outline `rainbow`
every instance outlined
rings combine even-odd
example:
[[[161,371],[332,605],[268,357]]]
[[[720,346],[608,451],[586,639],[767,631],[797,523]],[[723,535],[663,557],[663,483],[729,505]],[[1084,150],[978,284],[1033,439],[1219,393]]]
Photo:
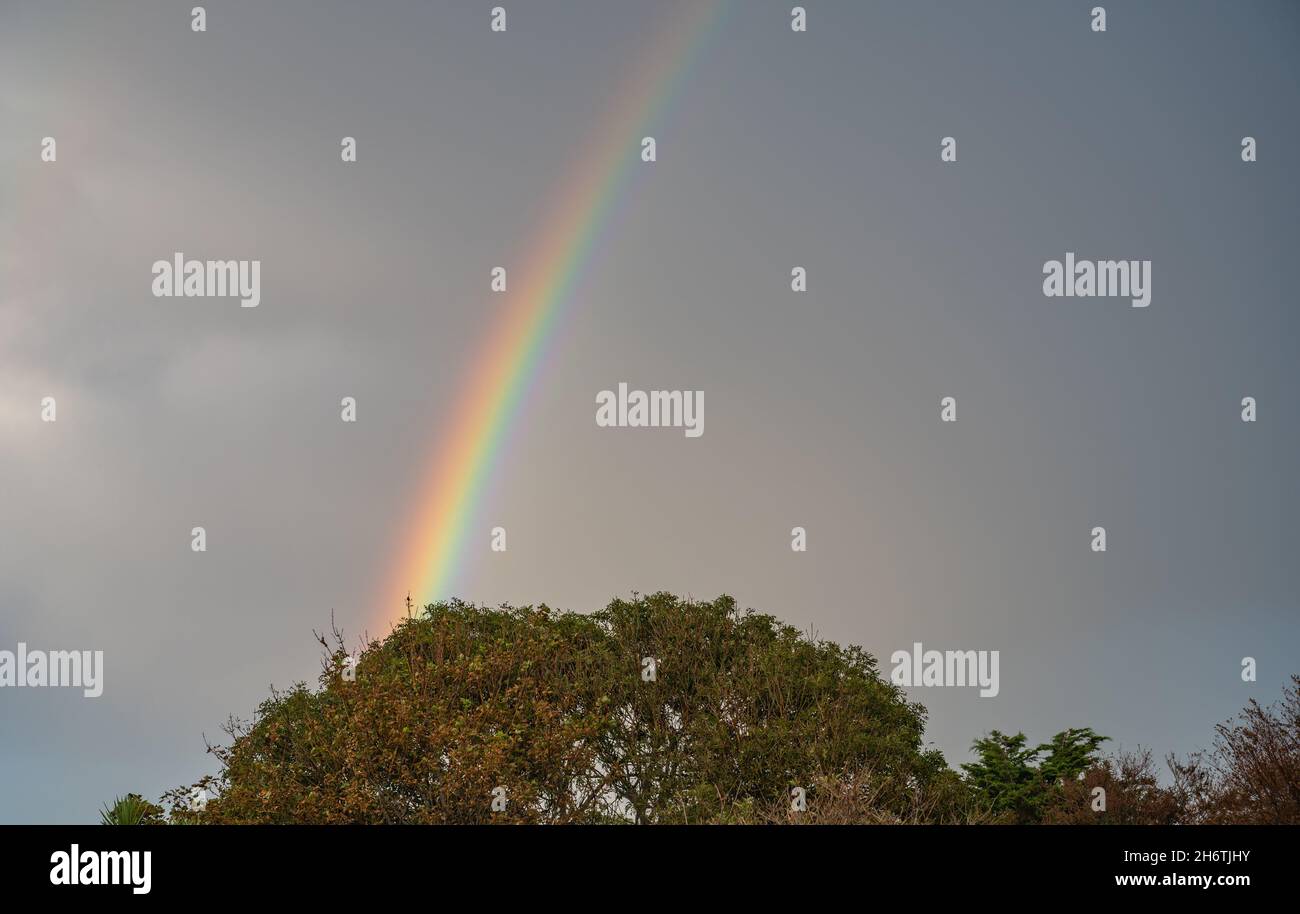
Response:
[[[692,0],[680,19],[674,18],[651,44],[616,107],[559,193],[520,269],[511,268],[507,304],[473,362],[447,431],[439,435],[430,469],[423,479],[408,525],[398,531],[397,560],[382,582],[379,604],[387,621],[395,618],[408,592],[416,605],[448,598],[483,495],[562,316],[618,201],[623,197],[640,162],[640,138],[661,121],[722,14],[727,0]]]

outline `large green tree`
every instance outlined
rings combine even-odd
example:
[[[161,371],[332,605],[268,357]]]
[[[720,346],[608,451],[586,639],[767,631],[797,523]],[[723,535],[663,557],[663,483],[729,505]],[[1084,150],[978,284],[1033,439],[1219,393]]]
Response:
[[[273,692],[249,722],[229,721],[230,742],[210,748],[220,763],[216,774],[168,793],[169,821],[222,823],[727,822],[889,823],[904,822],[1125,823],[1300,822],[1300,677],[1295,677],[1276,706],[1249,705],[1238,719],[1219,726],[1212,750],[1169,762],[1174,780],[1164,786],[1147,751],[1099,758],[1104,737],[1087,728],[1067,729],[1040,746],[996,730],[976,741],[962,777],[921,744],[926,711],[879,675],[875,659],[862,650],[808,637],[770,616],[738,610],[730,597],[700,603],[662,593],[614,602],[591,616],[557,612],[542,606],[490,610],[453,601],[425,607],[350,657],[336,631],[317,684]],[[107,823],[164,821],[160,809],[131,794],[102,812]]]
[[[634,822],[777,821],[792,817],[791,790],[804,788],[810,818],[883,821],[954,820],[965,816],[967,791],[939,754],[922,748],[925,711],[882,677],[870,653],[807,637],[770,616],[739,610],[729,596],[698,603],[661,593],[612,602],[599,613],[580,615],[533,607],[488,609],[455,602],[434,604],[398,624],[387,638],[369,643],[353,662],[336,637],[315,690],[301,684],[267,698],[251,722],[230,721],[230,743],[213,748],[221,770],[197,784],[211,797],[203,810],[192,810],[192,786],[172,792],[174,819],[214,822]]]

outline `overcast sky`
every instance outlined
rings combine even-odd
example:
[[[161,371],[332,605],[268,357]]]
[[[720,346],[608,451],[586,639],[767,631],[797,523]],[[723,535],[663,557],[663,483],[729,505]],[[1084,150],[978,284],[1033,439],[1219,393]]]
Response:
[[[721,594],[882,658],[907,647],[1000,650],[1001,694],[937,688],[910,691],[931,710],[927,735],[956,765],[991,727],[1043,740],[1066,727],[1091,726],[1123,745],[1186,753],[1251,697],[1272,700],[1300,663],[1300,562],[1296,562],[1300,425],[1295,282],[1300,134],[1300,6],[1286,2],[1109,2],[1106,33],[1091,31],[1088,2],[810,2],[807,34],[791,32],[789,2],[732,0],[658,127],[658,161],[635,174],[570,302],[479,512],[456,590],[466,600],[593,610],[630,591]],[[0,822],[89,821],[118,793],[158,794],[213,769],[203,747],[229,713],[248,717],[271,686],[315,677],[330,612],[350,638],[401,610],[376,604],[419,486],[502,299],[487,292],[489,269],[525,257],[545,223],[545,206],[608,118],[657,29],[691,12],[686,2],[507,0],[508,32],[490,33],[487,2],[208,2],[208,32],[191,33],[187,3],[6,0],[0,6],[0,647],[105,651],[104,696],[89,700],[73,689],[0,689]],[[197,258],[261,260],[261,303],[151,296],[151,263],[180,251]],[[1065,256],[1152,261],[1152,304],[1136,310],[1123,298],[1044,298],[1042,264]],[[618,385],[705,391],[705,431],[597,428],[594,396]],[[509,551],[490,553],[488,530],[507,527]],[[958,422],[940,423],[939,399],[957,397]],[[357,137],[358,162],[340,162],[340,137]],[[1258,162],[1241,162],[1241,137],[1258,138]],[[341,397],[357,398],[358,422],[340,422]],[[791,267],[808,269],[808,292],[790,291]],[[1105,525],[1109,551],[1091,552],[1090,530]],[[958,162],[940,162],[942,137],[957,139]],[[1242,397],[1257,398],[1258,422],[1240,421]],[[790,550],[794,525],[808,529],[808,552]],[[205,526],[208,551],[192,553],[190,529]],[[1257,658],[1258,682],[1240,680],[1244,656]],[[57,162],[39,160],[44,136],[57,139]],[[45,396],[57,398],[57,422],[40,421]]]

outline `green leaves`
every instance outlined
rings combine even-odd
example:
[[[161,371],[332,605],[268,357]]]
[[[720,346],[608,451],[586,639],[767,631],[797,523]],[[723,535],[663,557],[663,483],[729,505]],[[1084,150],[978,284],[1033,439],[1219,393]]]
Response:
[[[343,646],[331,652],[315,692],[302,686],[271,695],[252,722],[231,727],[231,744],[213,749],[222,765],[202,819],[213,822],[697,822],[784,819],[792,786],[811,788],[854,771],[889,781],[890,790],[870,793],[874,819],[892,820],[911,808],[915,785],[931,784],[947,768],[920,749],[925,713],[879,676],[874,658],[860,649],[811,639],[770,616],[739,610],[729,596],[698,603],[659,593],[615,601],[593,615],[554,612],[546,607],[477,608],[458,602],[436,604],[402,621],[386,639],[368,644],[357,659],[354,681],[341,677]],[[510,798],[504,809],[492,810],[492,791],[501,787]],[[646,658],[654,658],[655,677],[644,677]]]
[[[161,822],[163,809],[145,800],[137,794],[130,793],[123,797],[118,797],[111,805],[105,805],[101,811],[101,825],[132,825],[155,824]]]
[[[1047,805],[1064,782],[1073,780],[1097,762],[1099,744],[1109,738],[1097,734],[1089,728],[1065,730],[1044,744],[1028,749],[1024,733],[1009,736],[995,730],[973,744],[973,749],[979,757],[979,761],[962,765],[967,781],[994,813],[1021,824],[1040,822]]]

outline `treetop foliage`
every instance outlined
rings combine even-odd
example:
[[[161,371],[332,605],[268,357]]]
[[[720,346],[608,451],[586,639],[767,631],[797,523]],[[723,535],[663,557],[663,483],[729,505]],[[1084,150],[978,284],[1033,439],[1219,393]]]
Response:
[[[435,604],[399,623],[387,638],[366,645],[349,678],[349,656],[336,637],[315,690],[301,683],[264,701],[251,723],[230,722],[231,744],[214,748],[221,772],[199,784],[214,796],[203,811],[177,813],[210,822],[668,822],[743,821],[775,816],[789,805],[790,790],[852,774],[885,803],[880,815],[904,818],[957,783],[939,753],[922,749],[925,711],[879,674],[875,658],[861,649],[813,639],[767,615],[738,610],[731,597],[696,603],[662,593],[613,602],[592,615],[557,612],[544,606],[488,609],[457,602]],[[172,798],[182,806],[190,791],[179,789]]]
[[[1023,733],[992,732],[974,742],[975,759],[953,772],[938,751],[923,747],[926,711],[881,674],[871,653],[808,636],[769,615],[738,609],[732,597],[696,602],[658,593],[617,600],[589,616],[534,606],[491,609],[454,601],[428,605],[352,656],[335,629],[315,689],[304,683],[270,694],[250,721],[228,721],[229,744],[208,747],[219,763],[218,773],[164,795],[168,814],[132,794],[104,811],[104,822],[243,823],[1065,823],[1300,822],[1300,676],[1273,708],[1252,701],[1237,721],[1220,724],[1213,747],[1186,760],[1168,759],[1173,783],[1163,784],[1146,750],[1100,757],[1105,737],[1088,728],[1070,728],[1033,747]]]

